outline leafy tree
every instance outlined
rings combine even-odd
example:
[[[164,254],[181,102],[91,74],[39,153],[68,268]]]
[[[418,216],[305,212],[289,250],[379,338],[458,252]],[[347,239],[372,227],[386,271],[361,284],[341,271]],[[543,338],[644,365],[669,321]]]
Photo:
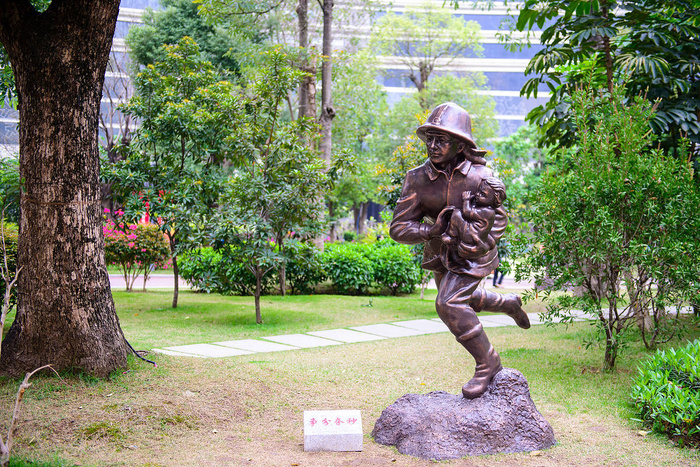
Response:
[[[604,369],[612,370],[630,328],[637,325],[646,344],[652,346],[669,338],[678,332],[677,322],[665,306],[682,304],[697,298],[697,280],[700,262],[700,220],[697,215],[700,209],[700,194],[692,179],[692,171],[687,160],[664,156],[658,148],[649,149],[654,138],[649,126],[653,113],[649,103],[638,96],[631,105],[624,105],[624,90],[615,88],[612,96],[605,91],[575,91],[572,96],[574,121],[579,135],[579,144],[573,149],[560,148],[554,153],[555,162],[544,174],[528,213],[535,229],[531,239],[526,238],[519,244],[520,251],[527,250],[526,258],[516,269],[517,276],[530,275],[549,304],[546,318],[573,319],[568,310],[581,309],[594,318],[605,347]],[[582,295],[553,293],[579,286],[583,291]]]
[[[525,0],[513,28],[519,31],[530,31],[536,26],[543,28],[540,40],[544,47],[534,55],[527,67],[526,74],[535,75],[524,85],[521,94],[536,97],[540,86],[545,85],[552,94],[549,102],[532,110],[527,118],[531,122],[542,126],[548,144],[573,144],[576,138],[570,104],[572,91],[583,83],[606,89],[611,92],[614,85],[625,82],[628,97],[642,95],[658,106],[651,125],[657,135],[665,135],[660,140],[667,150],[675,150],[684,134],[697,146],[700,141],[700,82],[697,78],[700,73],[700,5],[692,0],[589,0],[577,1],[549,0],[545,1]]]
[[[226,29],[207,23],[205,19],[198,14],[198,5],[191,0],[160,0],[162,9],[155,11],[151,9],[146,9],[143,15],[143,25],[130,28],[125,41],[129,44],[131,58],[139,65],[147,65],[165,61],[166,49],[161,46],[177,44],[183,37],[191,37],[199,46],[202,59],[211,63],[220,69],[236,73],[240,73],[240,67],[230,50],[236,50],[243,46],[247,43],[239,38],[232,38]]]
[[[508,212],[509,220],[508,231],[512,227],[523,228],[524,219],[523,212],[530,207],[533,200],[534,191],[548,163],[549,148],[542,149],[537,145],[539,137],[538,128],[532,125],[526,125],[518,128],[515,133],[494,142],[494,148],[491,156],[494,167],[506,187],[507,197],[505,204]]]
[[[41,9],[28,0],[0,0],[0,38],[8,63],[12,66],[20,121],[20,175],[23,183],[17,263],[23,269],[18,282],[18,304],[16,318],[2,344],[1,370],[5,373],[14,374],[35,369],[49,362],[57,369],[80,368],[89,373],[102,376],[127,365],[127,347],[114,307],[105,265],[99,183],[98,120],[104,75],[118,13],[119,0],[41,2]]]
[[[364,225],[360,220],[365,218],[368,204],[373,201],[379,202],[378,180],[374,173],[379,156],[370,140],[377,135],[381,118],[389,111],[385,92],[376,80],[377,70],[374,64],[377,59],[366,49],[353,54],[341,54],[334,68],[334,105],[338,114],[334,121],[334,143],[339,152],[346,151],[352,154],[356,162],[354,169],[343,174],[336,183],[327,200],[331,223],[349,210],[353,212],[358,233],[362,233]],[[335,231],[332,223],[330,240],[335,242]]]
[[[423,90],[428,80],[437,67],[448,65],[459,57],[470,53],[479,55],[483,49],[479,44],[480,25],[473,21],[466,21],[452,14],[449,9],[436,7],[432,4],[428,3],[417,9],[408,9],[401,15],[390,12],[375,22],[370,44],[378,55],[391,56],[409,69],[408,77],[419,91]]]
[[[203,221],[217,202],[223,177],[222,168],[224,161],[238,163],[236,147],[248,145],[248,141],[240,136],[237,124],[243,111],[243,102],[234,86],[226,81],[218,81],[213,65],[202,58],[197,45],[192,39],[185,37],[176,46],[165,46],[165,60],[148,66],[134,79],[136,94],[123,109],[125,113],[139,119],[141,123],[130,145],[121,147],[124,159],[112,165],[106,165],[102,176],[111,183],[115,198],[123,205],[127,221],[133,222],[145,215],[156,221],[168,239],[173,261],[174,283],[173,308],[177,307],[178,293],[178,277],[177,256],[191,236],[194,223]]]
[[[234,254],[229,260],[243,263],[256,277],[255,301],[257,323],[262,324],[260,303],[262,277],[269,271],[280,266],[284,277],[285,243],[289,236],[305,239],[312,238],[323,228],[323,208],[316,200],[326,191],[327,177],[323,172],[324,163],[309,147],[307,142],[318,129],[314,121],[304,118],[288,121],[283,120],[283,104],[288,93],[298,85],[301,72],[290,67],[288,55],[280,47],[266,51],[263,65],[253,70],[246,87],[248,94],[246,105],[247,113],[242,119],[240,139],[249,142],[240,148],[241,157],[249,162],[231,177],[219,211],[214,220],[212,243],[224,253]],[[236,248],[226,248],[231,244]]]

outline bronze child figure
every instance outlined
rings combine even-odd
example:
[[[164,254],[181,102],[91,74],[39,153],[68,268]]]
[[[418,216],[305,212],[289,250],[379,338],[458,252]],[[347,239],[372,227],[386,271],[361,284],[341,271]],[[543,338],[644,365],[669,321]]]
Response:
[[[476,364],[475,375],[462,388],[463,397],[470,399],[478,397],[484,393],[492,379],[502,368],[499,356],[490,343],[476,314],[481,311],[503,312],[512,317],[518,326],[526,329],[530,327],[529,319],[522,309],[520,297],[514,294],[503,295],[477,287],[480,281],[494,270],[499,263],[496,245],[507,225],[507,215],[502,205],[495,203],[490,207],[479,206],[480,214],[474,213],[474,217],[494,215],[485,228],[477,226],[473,233],[482,240],[475,242],[470,227],[456,230],[460,242],[451,242],[451,233],[443,240],[452,218],[459,210],[456,206],[464,205],[463,193],[477,193],[483,180],[493,177],[493,173],[485,166],[484,151],[477,149],[471,134],[471,118],[465,110],[453,103],[444,103],[434,109],[425,124],[416,129],[417,135],[425,142],[429,158],[423,165],[408,171],[401,196],[395,209],[390,229],[390,236],[398,242],[408,244],[425,243],[423,268],[433,271],[438,290],[436,308],[438,315],[456,337],[457,341],[474,357]],[[457,218],[455,227],[461,227]],[[474,209],[469,200],[469,209]]]
[[[442,241],[448,245],[459,245],[462,258],[473,258],[483,255],[482,251],[488,251],[496,246],[491,244],[492,238],[489,234],[493,226],[497,208],[501,207],[506,197],[505,187],[502,181],[494,176],[482,180],[475,196],[469,191],[463,193],[463,207],[461,211],[457,210],[453,211],[448,229],[442,236]]]

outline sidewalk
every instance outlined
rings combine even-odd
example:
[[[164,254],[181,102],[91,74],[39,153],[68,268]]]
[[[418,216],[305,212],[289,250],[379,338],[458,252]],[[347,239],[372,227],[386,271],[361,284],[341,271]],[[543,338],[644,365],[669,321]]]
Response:
[[[450,332],[444,323],[437,317],[432,319],[420,319],[381,324],[377,324],[310,332],[301,334],[278,335],[259,338],[166,347],[152,350],[155,352],[172,356],[203,358],[220,358],[259,353],[283,351],[347,344],[403,337]],[[481,315],[480,320],[484,327],[515,326],[514,320],[505,315]],[[513,279],[506,278],[499,291],[506,291],[510,289],[523,289],[531,286],[527,283],[515,283]],[[542,324],[536,312],[527,315],[532,325]],[[484,285],[487,289],[492,289],[492,282],[488,279]],[[435,285],[432,280],[428,287],[434,289]],[[172,276],[168,276],[170,280],[170,287],[172,287]]]
[[[146,286],[147,289],[173,289],[174,283],[174,276],[171,274],[150,274]],[[124,279],[120,274],[109,274],[110,283],[112,290],[125,290],[126,287]],[[135,281],[133,286],[135,290],[141,290],[143,287],[143,276],[139,275]],[[179,284],[179,289],[182,290],[190,288],[189,284],[180,277]]]
[[[167,347],[153,350],[155,352],[173,356],[204,358],[218,358],[269,352],[293,350],[308,348],[364,342],[391,338],[406,337],[436,333],[449,332],[447,328],[439,318],[395,322],[390,324],[379,324],[310,332],[303,334],[280,335],[260,338]],[[173,274],[151,274],[147,282],[147,289],[173,289]],[[511,318],[505,315],[487,315],[480,317],[483,327],[515,326]],[[511,289],[531,289],[531,283],[516,283],[512,277],[506,277],[498,291],[505,292]],[[110,283],[113,290],[125,290],[125,284],[123,277],[117,274],[110,274]],[[143,286],[143,277],[138,275],[133,287],[139,291]],[[537,313],[528,314],[532,326],[540,323]],[[179,289],[184,290],[191,288],[186,281],[180,278]],[[484,288],[493,289],[491,279],[484,279]],[[432,279],[428,285],[428,289],[437,289]]]
[[[395,322],[388,324],[378,324],[311,332],[300,334],[282,335],[265,337],[258,339],[248,339],[209,343],[166,347],[162,349],[153,349],[154,352],[172,356],[207,358],[229,357],[257,353],[272,352],[373,341],[386,339],[449,332],[444,323],[438,318],[433,319],[421,319]],[[511,318],[505,315],[486,315],[479,318],[484,327],[514,326],[515,324]],[[532,325],[542,324],[536,312],[528,315]]]

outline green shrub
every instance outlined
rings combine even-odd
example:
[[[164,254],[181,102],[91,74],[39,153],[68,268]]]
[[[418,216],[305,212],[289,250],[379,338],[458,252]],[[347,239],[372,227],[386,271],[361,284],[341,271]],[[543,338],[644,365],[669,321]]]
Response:
[[[347,231],[343,233],[343,240],[347,242],[351,242],[355,240],[356,236],[356,233],[353,231]]]
[[[210,247],[200,248],[184,253],[180,256],[181,260],[178,264],[181,275],[186,280],[197,290],[205,292],[215,292],[224,294],[253,295],[256,284],[255,275],[241,263],[233,260],[233,245],[226,248],[217,250]],[[270,271],[263,276],[262,287],[262,294],[267,293],[273,283],[275,276],[274,272]]]
[[[415,263],[409,246],[399,244],[391,240],[383,240],[374,244],[370,252],[370,259],[373,265],[373,272],[374,280],[378,286],[383,287],[390,290],[392,295],[396,295],[399,293],[411,293],[420,282],[420,266]]]
[[[292,294],[309,294],[313,292],[316,285],[324,281],[326,277],[322,260],[321,253],[312,245],[296,241],[290,241],[286,243],[285,250],[288,259],[286,267],[286,279]]]
[[[327,275],[336,291],[342,294],[359,295],[366,294],[373,281],[373,269],[369,251],[373,245],[353,243],[335,243],[327,246],[322,256],[323,265]]]
[[[18,243],[18,229],[16,224],[9,223],[5,223],[3,232],[1,234],[3,235],[6,249],[8,269],[13,279],[16,269],[16,262]],[[4,297],[6,286],[5,282],[0,275],[0,301]],[[10,307],[14,306],[16,302],[16,289],[13,289],[10,298]],[[0,261],[2,261],[3,257],[0,257]]]
[[[659,351],[640,366],[639,375],[632,390],[632,398],[636,406],[640,411],[641,420],[655,431],[666,434],[680,443],[700,447],[700,340],[696,340],[682,348]]]
[[[178,268],[180,276],[192,285],[192,287],[200,291],[208,293],[221,291],[222,287],[217,274],[218,264],[221,260],[221,254],[215,251],[210,247],[206,247],[184,252],[178,256]]]

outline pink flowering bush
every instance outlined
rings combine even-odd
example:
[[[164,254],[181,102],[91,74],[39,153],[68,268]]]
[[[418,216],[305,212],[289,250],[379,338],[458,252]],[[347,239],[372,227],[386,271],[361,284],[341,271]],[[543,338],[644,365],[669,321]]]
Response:
[[[129,225],[122,223],[116,223],[108,218],[103,227],[103,232],[105,240],[105,257],[108,264],[119,265],[125,280],[127,291],[132,291],[135,279],[140,274],[144,274],[144,291],[147,278],[152,269],[161,267],[168,261],[170,252],[168,244],[158,226],[151,224],[137,224]]]

